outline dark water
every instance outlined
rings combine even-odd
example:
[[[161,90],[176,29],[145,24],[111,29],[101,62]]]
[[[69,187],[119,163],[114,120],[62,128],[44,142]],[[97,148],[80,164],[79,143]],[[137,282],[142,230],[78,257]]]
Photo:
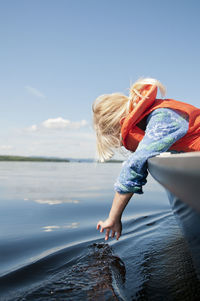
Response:
[[[140,196],[135,195],[126,209],[123,218],[123,235],[118,242],[112,239],[105,243],[103,235],[95,231],[97,220],[106,218],[111,204],[113,193],[113,183],[121,168],[120,164],[66,163],[35,163],[1,162],[0,168],[0,300],[171,300],[200,300],[200,285],[195,272],[188,248],[171,210],[164,190],[149,176],[144,195]]]

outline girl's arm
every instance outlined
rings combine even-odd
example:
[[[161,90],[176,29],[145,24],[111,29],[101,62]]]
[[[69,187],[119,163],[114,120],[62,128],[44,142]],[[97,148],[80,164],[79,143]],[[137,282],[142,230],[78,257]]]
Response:
[[[149,158],[160,154],[160,153],[168,151],[173,144],[187,133],[188,129],[188,125],[187,116],[182,116],[180,112],[165,108],[154,110],[150,115],[147,120],[147,125],[144,138],[139,144],[137,150],[130,155],[129,159],[125,162],[118,178],[115,184],[115,190],[120,193],[126,193],[131,192],[140,194],[143,193],[142,188],[146,183],[146,178],[148,174],[147,167],[147,161]]]
[[[127,161],[123,165],[121,172],[115,185],[116,192],[111,210],[107,220],[98,222],[97,229],[103,232],[106,228],[105,240],[109,239],[110,231],[112,231],[111,237],[114,237],[117,232],[116,238],[119,239],[122,229],[121,222],[121,218],[123,211],[134,193],[142,194],[142,186],[146,183],[147,171],[147,162],[148,158],[155,156],[163,152],[168,150],[171,146],[173,144],[187,133],[188,127],[188,122],[186,117],[175,111],[170,109],[159,109],[152,112],[149,116],[147,122],[147,126],[143,140],[140,143],[135,153],[132,153]]]
[[[100,232],[103,232],[105,228],[106,229],[105,240],[108,240],[111,230],[112,232],[111,237],[114,238],[116,233],[116,239],[118,240],[121,235],[122,228],[121,221],[122,214],[126,206],[131,198],[133,194],[133,193],[120,194],[116,191],[113,201],[109,216],[105,221],[99,221],[97,225],[97,230],[101,229],[100,230]]]

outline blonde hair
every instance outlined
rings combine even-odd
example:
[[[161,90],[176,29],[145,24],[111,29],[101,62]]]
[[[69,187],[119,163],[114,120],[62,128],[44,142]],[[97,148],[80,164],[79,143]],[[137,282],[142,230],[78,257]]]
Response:
[[[162,96],[164,96],[166,91],[164,86],[157,80],[152,78],[145,78],[143,79],[139,79],[131,86],[129,90],[130,92],[128,97],[120,93],[115,93],[102,95],[97,98],[94,102],[92,107],[93,111],[93,123],[96,134],[97,142],[97,155],[100,162],[104,162],[105,160],[109,160],[114,154],[113,148],[121,148],[121,134],[120,136],[121,129],[120,120],[128,114],[131,102],[135,107],[137,104],[138,95],[141,99],[145,99],[140,93],[140,91],[144,85],[149,85],[147,84],[155,85],[159,88]]]

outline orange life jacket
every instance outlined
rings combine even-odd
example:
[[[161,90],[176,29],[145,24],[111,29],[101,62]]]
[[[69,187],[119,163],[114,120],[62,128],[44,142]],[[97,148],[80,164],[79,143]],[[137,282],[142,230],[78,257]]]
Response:
[[[145,117],[153,111],[159,108],[168,108],[178,110],[182,112],[187,114],[189,119],[189,127],[188,131],[185,136],[180,139],[171,146],[170,150],[182,151],[187,152],[196,151],[200,151],[200,109],[197,108],[189,104],[178,101],[171,99],[156,99],[157,91],[157,87],[153,85],[145,85],[140,94],[148,97],[144,99],[138,98],[136,101],[137,104],[135,108],[132,106],[129,113],[126,117],[121,120],[121,132],[122,142],[125,148],[132,151],[136,150],[139,143],[143,138],[146,133],[136,125]]]

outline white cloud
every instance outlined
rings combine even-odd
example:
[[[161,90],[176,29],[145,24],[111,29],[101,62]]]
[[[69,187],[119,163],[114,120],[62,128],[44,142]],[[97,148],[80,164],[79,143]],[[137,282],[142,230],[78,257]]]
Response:
[[[70,125],[70,121],[66,119],[61,118],[63,117],[59,117],[57,118],[52,119],[54,118],[52,118],[48,119],[42,123],[42,126],[49,129],[62,129],[68,127]]]
[[[85,121],[81,121],[73,122],[70,121],[69,125],[65,128],[56,129],[46,128],[41,124],[34,124],[28,128],[24,129],[18,129],[14,128],[5,136],[0,133],[1,141],[5,141],[0,149],[0,154],[29,156],[43,156],[67,158],[93,158],[95,154],[96,143],[95,140],[95,135],[89,123]]]
[[[39,98],[43,98],[42,99],[46,98],[46,97],[42,92],[37,89],[34,88],[30,86],[25,86],[26,90],[32,94],[33,95]]]
[[[68,129],[72,129],[77,130],[81,128],[85,127],[89,124],[88,123],[86,120],[76,121],[78,122],[73,122],[67,119],[65,119],[61,117],[56,117],[58,118],[50,118],[41,123],[40,129],[41,128],[44,128],[52,130]],[[37,125],[33,125],[27,129],[34,131],[38,130],[39,128]]]
[[[0,145],[0,150],[5,151],[3,150],[7,151],[12,149],[13,147],[10,145]]]

